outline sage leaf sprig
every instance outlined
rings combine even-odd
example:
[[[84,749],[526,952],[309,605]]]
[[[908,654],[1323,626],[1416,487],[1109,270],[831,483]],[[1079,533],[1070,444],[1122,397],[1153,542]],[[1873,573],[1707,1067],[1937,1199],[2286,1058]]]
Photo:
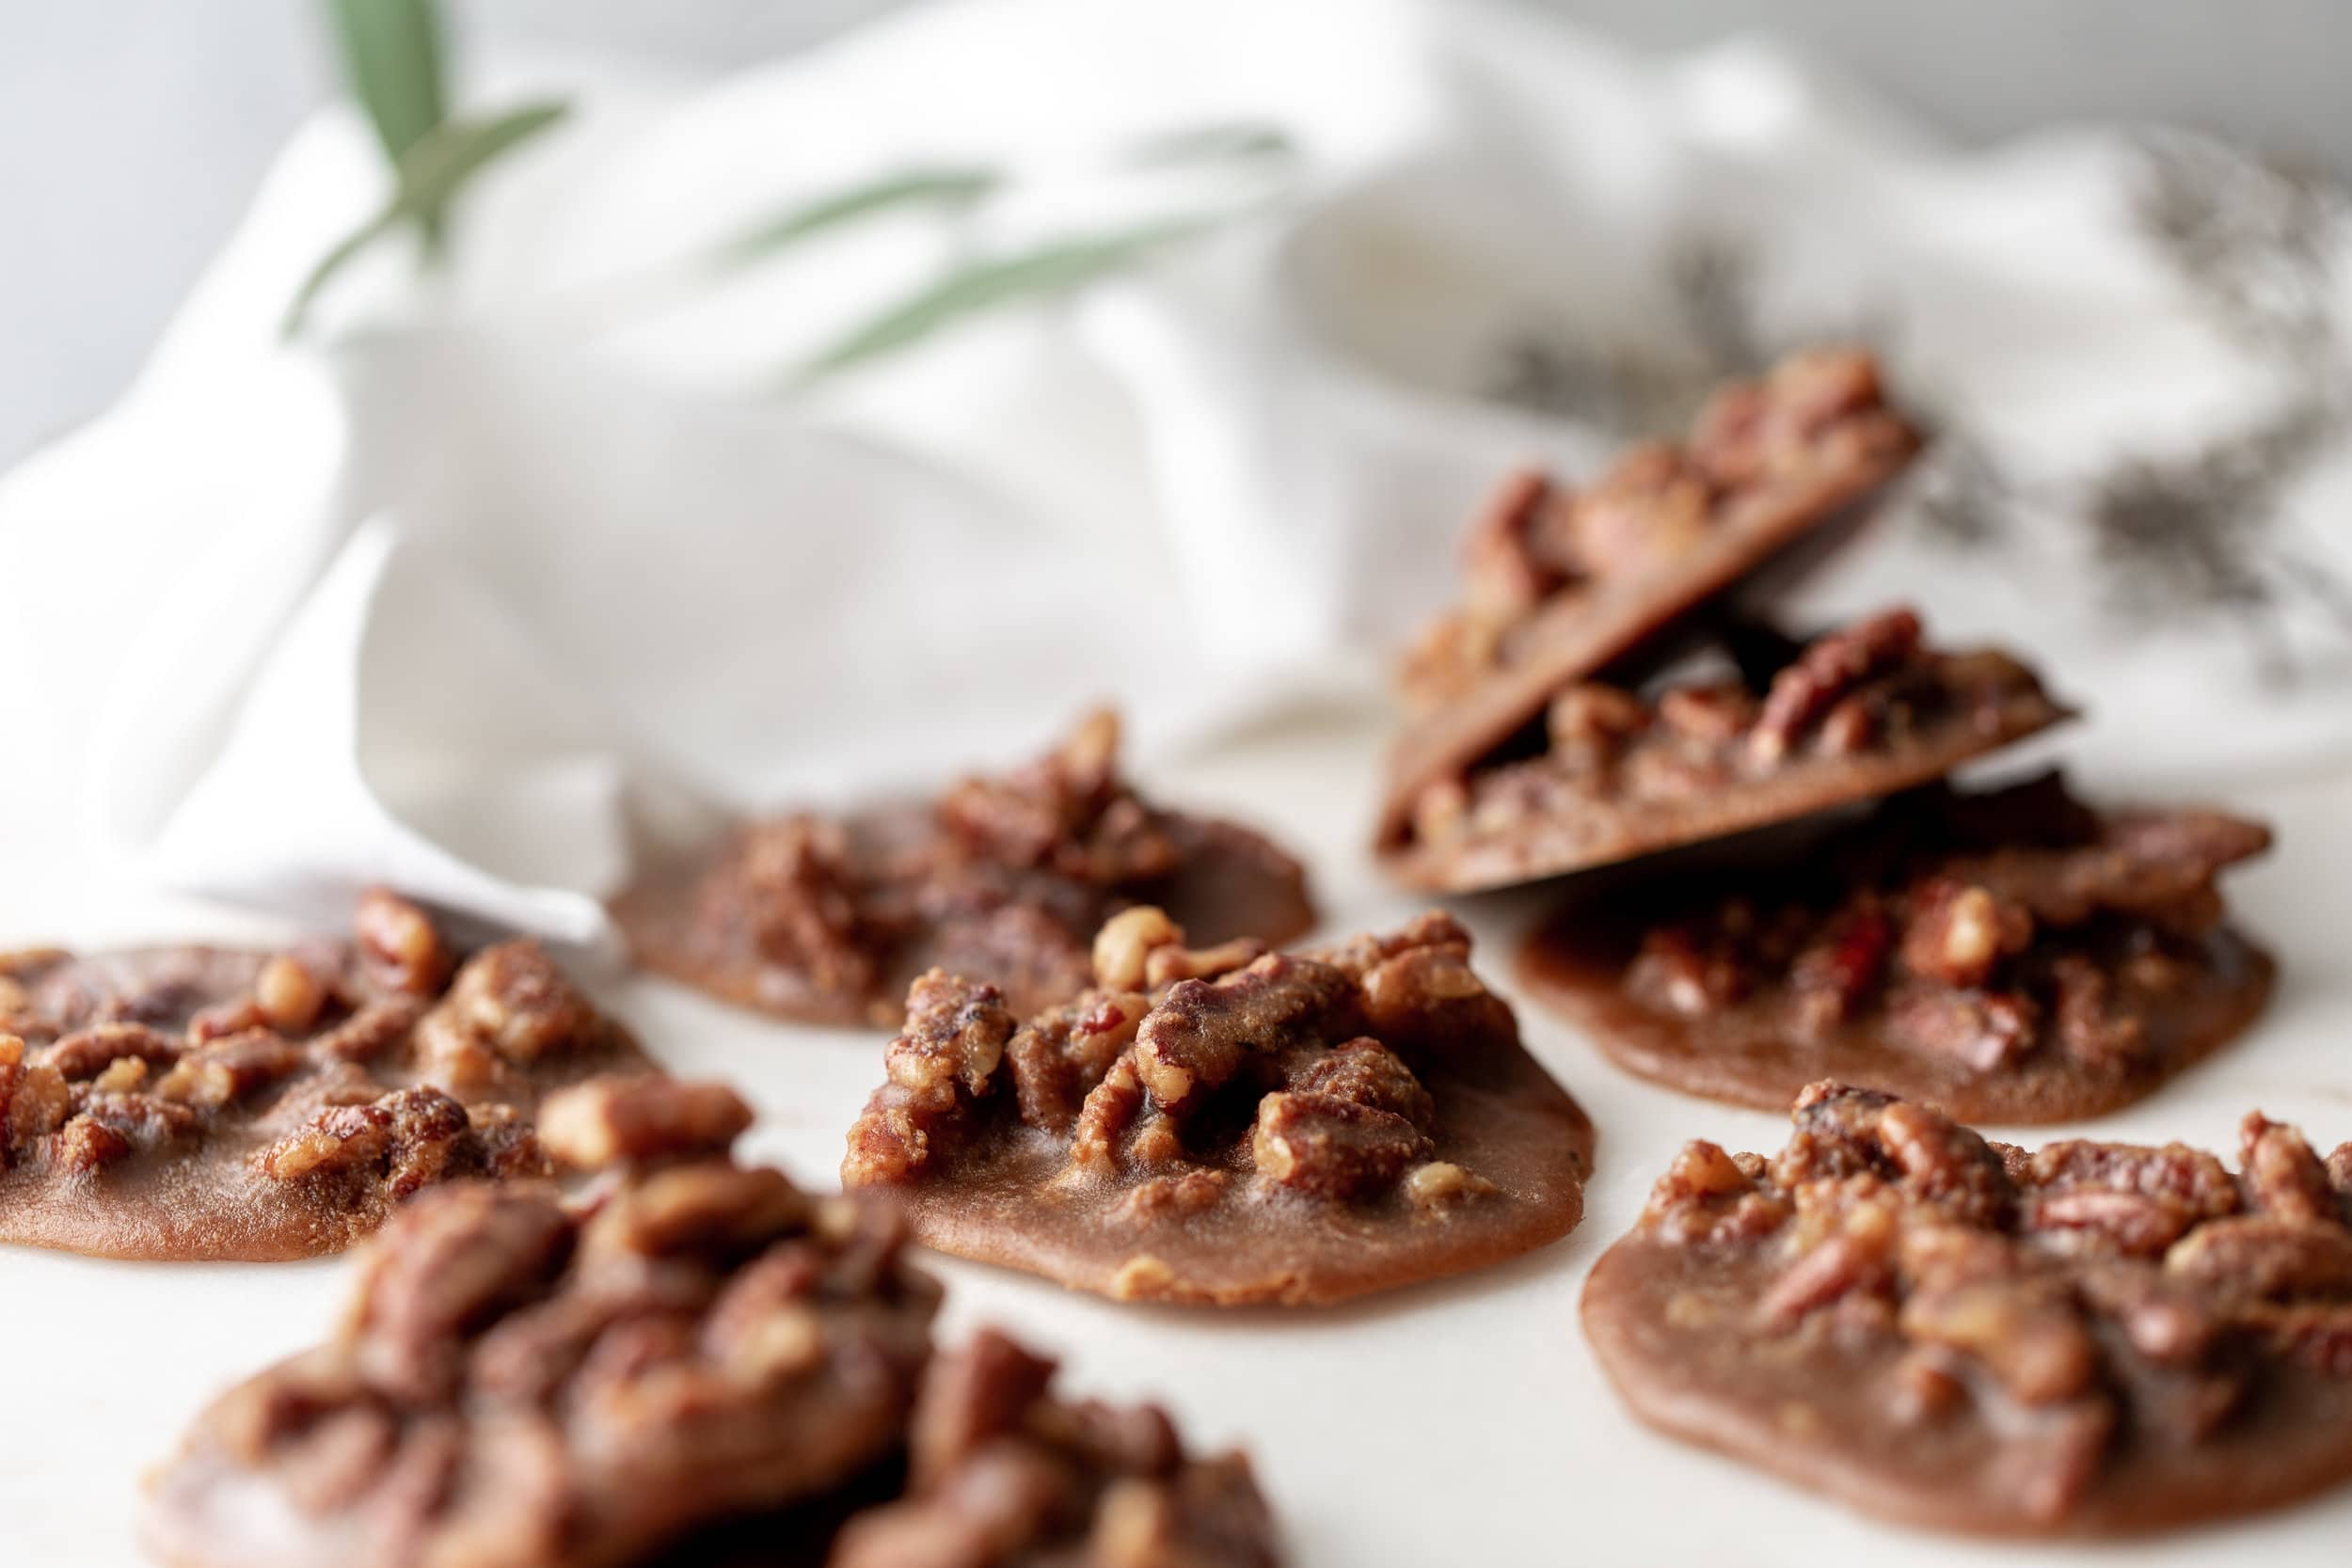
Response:
[[[389,162],[396,166],[414,145],[447,117],[447,81],[441,21],[434,0],[328,0],[327,12],[345,78],[371,122]]]
[[[1122,230],[1047,241],[1031,247],[966,263],[861,323],[806,361],[794,379],[802,387],[902,349],[964,319],[1008,304],[1064,294],[1130,266],[1165,248],[1216,228],[1222,215],[1174,218]]]
[[[300,335],[323,293],[358,256],[390,237],[411,235],[425,264],[442,261],[452,208],[483,168],[562,121],[568,106],[553,99],[486,116],[453,115],[444,22],[437,0],[321,0],[350,92],[366,115],[394,173],[392,188],[382,207],[324,255],[300,284],[282,320],[284,337]],[[801,365],[789,382],[796,388],[910,347],[956,324],[999,308],[1067,294],[1240,215],[1255,203],[1239,199],[1221,210],[1152,218],[1123,229],[1055,237],[960,261],[907,295],[853,325]],[[1001,168],[952,162],[885,171],[835,190],[802,197],[710,248],[624,282],[617,293],[626,306],[661,300],[679,285],[707,285],[779,258],[805,242],[898,213],[960,217],[1009,190],[1018,181]],[[1219,163],[1286,177],[1297,147],[1279,125],[1234,119],[1145,135],[1108,155],[1109,167],[1137,176]],[[589,315],[607,314],[608,296]]]
[[[283,337],[299,336],[325,288],[358,256],[383,238],[405,230],[414,233],[421,258],[429,264],[442,260],[450,214],[459,196],[484,167],[563,120],[569,105],[553,99],[486,116],[451,116],[444,25],[436,0],[326,0],[326,14],[348,84],[394,171],[393,188],[381,210],[323,255],[298,288],[280,326]]]
[[[909,168],[805,200],[755,226],[721,247],[712,261],[721,268],[753,264],[803,241],[854,222],[898,211],[916,209],[957,211],[971,207],[1001,188],[1006,177],[998,171],[980,167]]]
[[[560,122],[569,111],[566,103],[548,100],[487,119],[460,118],[442,121],[411,146],[396,166],[394,188],[381,210],[323,257],[303,282],[290,306],[281,330],[288,339],[299,335],[319,294],[347,263],[375,241],[405,227],[414,228],[429,260],[437,246],[451,206],[473,175],[505,152]]]
[[[756,263],[801,242],[860,220],[910,210],[959,213],[975,207],[1015,183],[1005,170],[977,166],[903,168],[801,200],[721,245],[710,259],[714,271]],[[1146,135],[1125,149],[1119,162],[1132,168],[1151,169],[1205,163],[1250,163],[1288,158],[1297,150],[1291,137],[1280,127],[1255,120],[1213,123]]]
[[[1126,149],[1125,161],[1137,167],[1169,166],[1202,162],[1276,160],[1292,158],[1299,150],[1289,133],[1270,121],[1244,120],[1213,123],[1144,136]]]
[[[1238,201],[1226,210],[1152,219],[1125,229],[1049,238],[1017,249],[968,259],[853,326],[802,364],[787,383],[796,390],[912,346],[971,318],[1003,308],[1066,295],[1240,217],[1251,204]],[[753,232],[770,243],[733,246],[731,254],[745,261],[764,256],[836,220],[919,203],[970,207],[1011,184],[1007,176],[975,169],[889,177],[805,205],[800,213]],[[1263,121],[1233,121],[1182,128],[1142,136],[1117,154],[1116,166],[1144,170],[1204,164],[1280,165],[1295,157],[1298,148],[1282,128]],[[806,221],[821,214],[824,226]]]

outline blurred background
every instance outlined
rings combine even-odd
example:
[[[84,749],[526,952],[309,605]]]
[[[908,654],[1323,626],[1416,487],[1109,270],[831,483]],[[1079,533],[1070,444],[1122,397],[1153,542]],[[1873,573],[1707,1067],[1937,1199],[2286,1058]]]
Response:
[[[122,385],[202,263],[229,234],[272,155],[305,112],[331,89],[333,72],[309,0],[89,0],[63,5],[19,0],[0,12],[0,465],[99,409]],[[2352,172],[2352,103],[2340,71],[2352,47],[2352,7],[2336,0],[1991,0],[1964,6],[1915,0],[1525,0],[1645,47],[1676,48],[1757,26],[1836,62],[1934,126],[1976,141],[2061,119],[2159,119],[2220,132],[2274,154]],[[464,0],[449,9],[466,33],[496,41],[606,51],[692,74],[799,48],[904,0]]]

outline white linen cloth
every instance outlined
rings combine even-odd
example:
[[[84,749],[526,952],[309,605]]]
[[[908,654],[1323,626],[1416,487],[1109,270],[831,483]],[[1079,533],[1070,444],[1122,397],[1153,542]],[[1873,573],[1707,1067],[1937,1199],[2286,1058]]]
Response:
[[[1817,336],[1865,336],[1950,438],[1903,505],[1804,590],[1800,619],[1915,599],[1939,636],[2013,641],[2089,709],[2102,769],[2171,785],[2343,758],[2352,748],[2352,454],[2343,441],[2345,213],[2328,192],[2194,144],[2085,130],[1979,153],[1954,150],[1763,42],[1647,62],[1499,4],[1373,0],[957,0],[911,11],[811,54],[715,83],[657,83],[609,65],[485,61],[467,101],[490,109],[548,88],[574,99],[574,119],[485,176],[465,208],[452,271],[422,280],[388,252],[336,287],[309,337],[281,345],[277,323],[309,265],[373,207],[386,177],[360,124],[328,110],[286,150],[246,222],[118,407],[0,481],[0,580],[14,589],[0,723],[22,750],[0,782],[13,832],[84,832],[130,875],[166,887],[329,918],[356,883],[387,879],[459,911],[575,943],[610,940],[598,905],[645,834],[691,830],[715,807],[928,780],[1032,750],[1090,698],[1120,698],[1147,752],[1263,719],[1306,697],[1375,700],[1388,657],[1450,593],[1466,514],[1505,465],[1534,458],[1580,474],[1716,374]],[[784,392],[793,364],[960,255],[1263,196],[1263,166],[1120,172],[1117,150],[1155,134],[1231,121],[1279,125],[1297,148],[1277,200],[1066,308],[1006,312],[797,398]],[[645,284],[795,200],[902,167],[945,164],[1014,170],[1015,195],[957,218],[906,214],[833,235],[719,282]]]

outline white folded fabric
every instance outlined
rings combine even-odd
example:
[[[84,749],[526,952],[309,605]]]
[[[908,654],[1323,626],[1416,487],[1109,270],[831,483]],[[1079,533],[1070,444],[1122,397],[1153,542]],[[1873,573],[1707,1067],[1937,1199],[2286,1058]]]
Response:
[[[1089,700],[1123,701],[1146,751],[1195,741],[1311,698],[1374,701],[1392,649],[1449,594],[1465,515],[1505,465],[1537,459],[1579,475],[1634,436],[1677,428],[1701,388],[1807,341],[1866,339],[1944,438],[1876,530],[1804,589],[1800,622],[1909,598],[1943,637],[2013,641],[2090,712],[2097,770],[2165,788],[2352,753],[2352,453],[2345,437],[2346,215],[2333,194],[2189,139],[2087,132],[1958,152],[1761,42],[1661,64],[1634,58],[1502,5],[1322,0],[964,0],[911,11],[816,53],[709,85],[652,84],[607,66],[489,61],[468,98],[491,108],[552,86],[576,100],[575,120],[488,175],[465,210],[453,271],[422,281],[389,253],[336,285],[308,337],[281,345],[277,322],[309,264],[371,209],[385,178],[359,126],[331,110],[295,137],[246,221],[118,408],[0,482],[0,579],[19,588],[1,721],[40,760],[0,772],[0,805],[87,832],[119,867],[167,887],[324,916],[358,882],[385,879],[484,919],[583,943],[609,939],[597,903],[648,836],[697,831],[722,807],[915,783],[1031,751]],[[854,323],[958,261],[1033,242],[1246,208],[1248,214],[1058,309],[1009,310],[805,391],[793,370]],[[955,164],[1003,171],[1010,195],[959,215],[902,213],[723,277],[691,276],[693,258],[796,201],[895,169]],[[1279,126],[1295,156],[1145,169],[1122,152],[1154,135],[1234,123]]]

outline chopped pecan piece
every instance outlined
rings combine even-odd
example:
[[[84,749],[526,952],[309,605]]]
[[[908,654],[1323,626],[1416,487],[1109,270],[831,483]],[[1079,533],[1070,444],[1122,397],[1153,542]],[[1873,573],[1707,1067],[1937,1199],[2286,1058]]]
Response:
[[[1630,449],[1597,483],[1574,499],[1565,512],[1574,556],[1583,575],[1597,578],[1623,573],[1688,553],[1701,542],[1711,524],[1711,486],[1677,450],[1656,441]]]
[[[178,1057],[170,1069],[155,1084],[158,1098],[204,1109],[217,1109],[301,1070],[308,1060],[299,1046],[270,1031],[257,1029],[217,1039]]]
[[[1597,683],[1585,683],[1566,688],[1550,702],[1546,716],[1547,732],[1555,752],[1574,752],[1592,766],[1604,766],[1612,759],[1619,742],[1649,727],[1653,715],[1634,695],[1620,689]]]
[[[753,1111],[728,1085],[646,1077],[600,1079],[559,1092],[545,1103],[539,1117],[539,1139],[551,1156],[575,1169],[596,1169],[623,1163],[723,1154],[752,1122]]]
[[[1407,1199],[1418,1208],[1431,1212],[1443,1212],[1470,1201],[1494,1195],[1501,1190],[1495,1183],[1452,1162],[1431,1161],[1413,1167],[1400,1184]]]
[[[1221,1201],[1232,1186],[1230,1176],[1220,1169],[1196,1169],[1178,1175],[1153,1177],[1135,1187],[1121,1202],[1119,1212],[1121,1220],[1131,1224],[1148,1224],[1170,1218],[1197,1214]]]
[[[994,986],[976,986],[935,970],[917,980],[909,996],[907,1029],[889,1045],[884,1057],[892,1083],[915,1093],[958,1086],[966,1094],[977,1096],[985,1089],[1017,1024]]]
[[[783,1234],[808,1225],[812,1214],[810,1200],[776,1170],[765,1167],[743,1169],[704,1161],[651,1172],[595,1216],[586,1230],[583,1243],[600,1256],[627,1255],[646,1258],[684,1255],[745,1257]]]
[[[1059,750],[1025,768],[1000,777],[969,779],[949,791],[939,805],[940,817],[950,831],[989,856],[1013,865],[1046,867],[1087,883],[1107,885],[1151,879],[1175,869],[1181,853],[1152,813],[1120,785],[1115,766],[1120,730],[1116,714],[1104,708],[1089,714]]]
[[[1555,499],[1549,480],[1538,469],[1520,469],[1503,478],[1466,533],[1463,553],[1465,608],[1470,620],[1487,625],[1500,625],[1522,615],[1561,584],[1566,575],[1559,562],[1545,559],[1538,531]]]
[[[1412,947],[1389,957],[1364,974],[1359,981],[1362,1019],[1370,1033],[1406,1059],[1425,1063],[1480,1040],[1517,1034],[1516,1019],[1507,1004],[1488,990],[1470,966],[1467,946],[1444,940]],[[1333,1020],[1335,1031],[1344,1021]]]
[[[111,1022],[99,1024],[63,1036],[49,1048],[44,1060],[68,1080],[93,1079],[119,1060],[135,1059],[158,1067],[168,1067],[179,1058],[182,1047],[151,1026],[135,1022]]]
[[[500,1082],[511,1069],[594,1048],[604,1041],[602,1018],[533,941],[522,940],[502,943],[477,954],[459,970],[447,996],[420,1022],[417,1033],[419,1048],[433,1078],[458,1092],[470,1092]]]
[[[1756,1191],[1756,1179],[1719,1146],[1705,1140],[1694,1140],[1683,1146],[1667,1171],[1653,1187],[1642,1219],[1645,1227],[1667,1220],[1689,1209],[1706,1206],[1718,1199],[1746,1196]]]
[[[1986,985],[2000,962],[2025,950],[2033,938],[2032,914],[2021,905],[2003,900],[1987,888],[1935,876],[1914,891],[1903,938],[1902,959],[1910,971],[1959,988]]]
[[[1092,943],[1091,959],[1097,983],[1104,989],[1132,991],[1145,985],[1149,957],[1159,948],[1183,945],[1185,934],[1163,911],[1153,906],[1136,906],[1114,915],[1100,928]]]
[[[1332,1094],[1285,1091],[1267,1096],[1260,1101],[1250,1148],[1259,1172],[1279,1185],[1318,1196],[1351,1199],[1393,1183],[1410,1164],[1430,1152],[1430,1141],[1406,1117]]]
[[[311,1027],[331,998],[330,985],[301,958],[292,953],[278,953],[265,961],[256,975],[253,999],[262,1023],[281,1032],[298,1032]]]
[[[1088,1094],[1073,1129],[1069,1162],[1074,1169],[1107,1175],[1118,1168],[1120,1142],[1142,1113],[1147,1096],[1132,1054],[1120,1057],[1097,1085]]]
[[[1906,1196],[1973,1222],[1995,1220],[2009,1213],[2014,1192],[2001,1159],[1978,1133],[1931,1110],[1909,1101],[1898,1101],[1882,1109],[1876,1122],[1876,1137],[1898,1172]]]
[[[2176,1143],[2155,1148],[2081,1140],[2060,1140],[2032,1152],[2026,1166],[2032,1185],[2045,1192],[2094,1187],[2141,1195],[2183,1208],[2198,1220],[2237,1212],[2242,1206],[2237,1185],[2220,1161],[2209,1153]]]
[[[1853,689],[1908,663],[1920,653],[1923,632],[1916,613],[1906,608],[1886,611],[1818,640],[1774,677],[1748,741],[1751,752],[1759,762],[1774,762],[1791,751],[1804,732]]]
[[[1886,1021],[1891,1034],[1915,1049],[1959,1064],[1977,1073],[1990,1074],[2022,1060],[2041,1039],[2036,1009],[2030,999],[2019,993],[1967,993],[1906,985],[1894,988],[1889,996]]]
[[[62,1076],[53,1065],[26,1062],[24,1040],[13,1035],[0,1035],[0,1170],[63,1124],[72,1113],[72,1092]]]
[[[1725,745],[1746,733],[1757,719],[1758,700],[1744,687],[1732,681],[1673,687],[1660,694],[1656,705],[1656,719],[1677,736],[1711,748]]]
[[[1116,1568],[1172,1568],[1194,1563],[1229,1568],[1271,1568],[1278,1559],[1270,1518],[1245,1460],[1236,1454],[1207,1461],[1189,1458],[1166,1415],[1151,1405],[1127,1410],[1057,1402],[1048,1393],[1055,1365],[984,1329],[965,1348],[933,1361],[914,1418],[909,1497],[852,1518],[831,1560],[835,1568],[1011,1568],[1014,1564],[1062,1560]]]
[[[56,1166],[66,1175],[85,1175],[123,1159],[135,1151],[132,1140],[107,1119],[87,1111],[71,1118],[54,1134],[51,1158]]]
[[[112,1063],[89,1083],[92,1094],[117,1094],[133,1092],[143,1086],[149,1075],[147,1062],[135,1056],[119,1059]]]
[[[1676,927],[1655,927],[1645,936],[1639,955],[1627,971],[1624,986],[1629,995],[1664,1010],[1691,1019],[1710,1017],[1744,997],[1751,981],[1736,958],[1719,947],[1703,946],[1690,928]]]
[[[1311,951],[1307,956],[1338,969],[1360,984],[1389,960],[1422,949],[1445,949],[1466,958],[1473,945],[1469,932],[1449,911],[1432,909],[1414,917],[1398,930],[1385,933],[1367,933],[1335,945]]]
[[[2134,1350],[2155,1365],[2169,1368],[2195,1367],[2207,1360],[2228,1326],[2229,1314],[2206,1295],[2160,1271],[2133,1264],[2115,1267],[2091,1267],[2081,1271],[2079,1287],[2086,1305],[2117,1326]]]
[[[1131,1043],[1151,1004],[1142,992],[1087,992],[1076,1005],[1024,1026],[1005,1047],[1005,1057],[1023,1122],[1058,1135],[1069,1132],[1084,1101]]]
[[[2330,1378],[2352,1378],[2352,1307],[2331,1304],[2302,1304],[2250,1312],[2247,1315],[2270,1345],[2307,1370]]]
[[[453,964],[451,953],[429,917],[417,905],[383,888],[363,892],[355,910],[354,933],[361,955],[392,990],[427,996],[442,989]]]
[[[2143,1017],[2118,1007],[2115,987],[2108,974],[2081,954],[2059,955],[2050,965],[2055,992],[2054,1015],[2056,1038],[2070,1056],[2098,1070],[2123,1069],[2145,1053],[2147,1023]]]
[[[1892,944],[1891,925],[1883,911],[1867,906],[1851,911],[1828,927],[1819,942],[1801,952],[1790,965],[1788,982],[1799,1011],[1799,1028],[1816,1037],[1856,1017],[1883,976]],[[1698,979],[1703,991],[1706,982],[1703,971]]]
[[[2195,1223],[2196,1215],[2181,1204],[2163,1197],[2091,1185],[2039,1194],[2030,1202],[2026,1224],[2033,1229],[2078,1238],[2083,1244],[2096,1244],[2122,1256],[2140,1258],[2159,1257]]]
[[[2241,1162],[2256,1210],[2282,1219],[2341,1222],[2345,1209],[2326,1167],[2296,1129],[2271,1121],[2258,1112],[2249,1114],[2241,1126]]]
[[[358,1180],[376,1188],[389,1202],[403,1201],[426,1186],[460,1175],[537,1175],[546,1172],[545,1161],[522,1130],[485,1110],[482,1126],[456,1101],[428,1085],[389,1092],[373,1101],[330,1106],[255,1156],[257,1168],[276,1181]]]
[[[873,985],[877,964],[871,953],[845,832],[840,825],[803,814],[753,825],[742,833],[733,876],[711,886],[701,915],[722,934],[740,921],[759,952],[780,962],[800,967],[820,987],[862,993]]]
[[[247,996],[201,1009],[190,1018],[184,1034],[189,1046],[200,1046],[232,1036],[269,1028],[269,1021],[254,998]]]
[[[1889,1205],[1865,1202],[1849,1211],[1839,1230],[1812,1244],[1778,1279],[1757,1306],[1764,1319],[1783,1327],[1791,1326],[1810,1313],[1856,1293],[1884,1293],[1892,1285],[1891,1255],[1895,1237],[1895,1217]]]
[[[367,1003],[342,1022],[313,1038],[312,1049],[328,1057],[350,1062],[366,1062],[384,1055],[410,1034],[422,1015],[421,1004],[414,998],[401,997]]]
[[[446,1399],[463,1373],[464,1336],[539,1293],[571,1256],[572,1228],[559,1205],[548,1196],[483,1187],[453,1187],[437,1195],[435,1203],[410,1206],[392,1222],[362,1268],[351,1326],[356,1368],[368,1385],[396,1399],[423,1403]]]
[[[1794,354],[1774,366],[1763,380],[1731,385],[1715,393],[1697,420],[1690,444],[1692,460],[1717,486],[1749,485],[1776,473],[1807,467],[1824,461],[1824,451],[1901,450],[1917,439],[1885,404],[1875,359],[1861,351],[1823,348]]]
[[[1292,1077],[1291,1087],[1301,1091],[1326,1094],[1400,1117],[1419,1130],[1427,1131],[1435,1117],[1435,1101],[1405,1063],[1376,1038],[1359,1036],[1310,1058]]]
[[[2007,1213],[2014,1194],[2001,1160],[1979,1134],[1927,1108],[1883,1094],[1820,1083],[1801,1094],[1791,1114],[1796,1131],[1772,1168],[1775,1183],[1791,1188],[1859,1175],[1880,1175],[1899,1182],[1906,1198],[1979,1224]]]
[[[1899,1318],[1901,1331],[1911,1338],[1958,1351],[1981,1362],[2011,1396],[2030,1406],[2075,1398],[2089,1389],[2097,1366],[2096,1347],[2080,1314],[2060,1291],[2042,1281],[2023,1278],[1915,1286],[1905,1297]]]
[[[1017,1025],[994,986],[971,984],[935,970],[918,979],[909,995],[906,1029],[885,1048],[885,1065],[890,1080],[851,1129],[845,1180],[896,1180],[923,1164],[930,1155],[933,1138],[949,1131],[959,1111],[959,1094],[976,1098],[989,1086]]]
[[[2352,1232],[2341,1224],[2249,1215],[2212,1220],[2201,1225],[2166,1252],[2164,1264],[2169,1273],[2230,1293],[2255,1298],[2352,1294]]]
[[[1358,990],[1343,972],[1311,959],[1269,954],[1243,970],[1215,981],[1188,980],[1174,985],[1140,1025],[1134,1056],[1138,1076],[1160,1107],[1181,1117],[1192,1099],[1216,1089],[1238,1073],[1248,1054],[1274,1053],[1327,1024],[1331,1016],[1358,1004]]]

